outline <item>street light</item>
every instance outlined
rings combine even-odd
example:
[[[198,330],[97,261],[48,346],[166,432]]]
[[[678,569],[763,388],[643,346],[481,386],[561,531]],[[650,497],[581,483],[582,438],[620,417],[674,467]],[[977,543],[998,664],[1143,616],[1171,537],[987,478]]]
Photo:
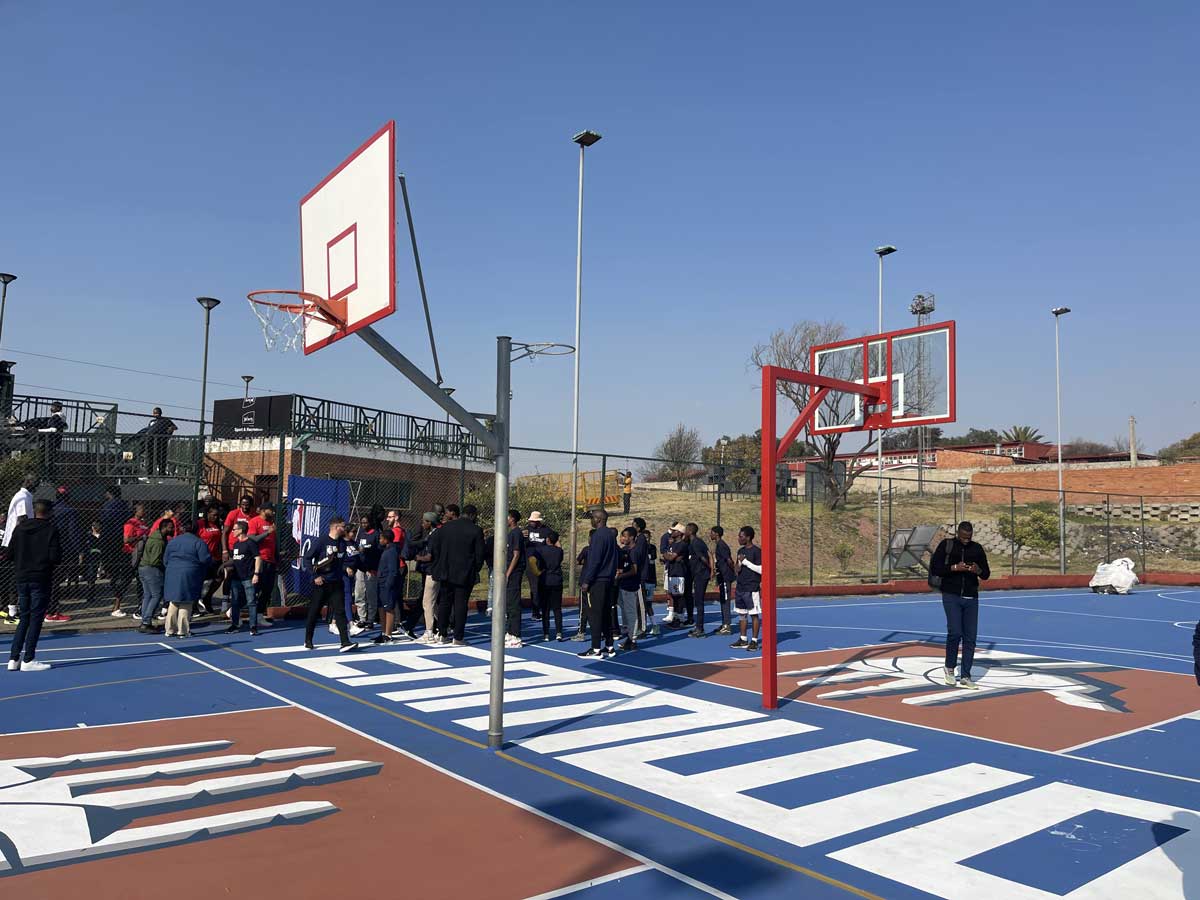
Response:
[[[881,429],[877,438],[877,583],[883,583],[883,529],[882,486],[883,464],[882,446],[883,434]],[[878,246],[874,251],[878,258],[878,308],[877,333],[883,333],[883,258],[896,252],[897,248],[891,245]],[[870,381],[870,371],[864,373],[864,384]]]
[[[0,341],[2,341],[4,313],[6,304],[7,290],[8,284],[17,279],[16,275],[8,273],[0,273]]]
[[[254,375],[242,375],[241,378],[245,384],[244,400],[249,400],[250,383],[254,380]]]
[[[1063,306],[1051,309],[1055,323],[1055,354],[1056,388],[1057,449],[1057,474],[1059,498],[1059,530],[1060,574],[1066,574],[1065,531],[1065,496],[1063,490],[1061,395],[1060,343],[1059,334],[1059,321],[1062,316],[1071,312],[1070,308]]]
[[[570,560],[577,558],[577,524],[576,520],[578,505],[579,398],[581,343],[582,244],[583,236],[584,160],[586,149],[601,140],[601,134],[588,130],[584,130],[574,135],[571,140],[579,145],[576,288],[575,318],[573,416],[572,466]],[[569,593],[576,596],[576,571],[573,563],[570,568]]]
[[[204,346],[202,372],[202,387],[198,447],[196,459],[195,490],[193,491],[192,512],[194,518],[196,510],[203,460],[205,433],[207,377],[210,327],[210,321],[211,311],[222,302],[218,298],[200,296],[194,299],[204,308],[205,316]]]
[[[923,326],[935,309],[935,294],[918,293],[914,296],[909,308],[910,312],[916,316],[918,327]],[[922,424],[915,427],[917,442],[917,495],[924,496],[924,472],[925,428]],[[925,342],[918,340],[917,345],[917,399],[920,414],[925,414],[925,396],[923,348]]]

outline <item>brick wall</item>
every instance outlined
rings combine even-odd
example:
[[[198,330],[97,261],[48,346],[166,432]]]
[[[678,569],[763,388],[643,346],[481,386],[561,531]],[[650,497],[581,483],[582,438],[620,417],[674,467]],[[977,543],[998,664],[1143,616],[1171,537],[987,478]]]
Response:
[[[1109,467],[1071,466],[1064,471],[1064,491],[1084,491],[1112,494],[1114,503],[1118,503],[1118,495],[1154,497],[1165,502],[1200,497],[1200,463],[1169,466]],[[1009,486],[1041,490],[1017,490],[1015,498],[1018,503],[1056,501],[1057,469],[1053,466],[1038,466],[1036,472],[1022,466],[1003,472],[977,472],[972,477],[972,500],[979,503],[1009,503]],[[1082,499],[1068,496],[1067,503],[1078,503]]]
[[[1013,458],[1006,456],[948,449],[937,449],[937,469],[965,469],[988,468],[1011,467],[1016,465]]]

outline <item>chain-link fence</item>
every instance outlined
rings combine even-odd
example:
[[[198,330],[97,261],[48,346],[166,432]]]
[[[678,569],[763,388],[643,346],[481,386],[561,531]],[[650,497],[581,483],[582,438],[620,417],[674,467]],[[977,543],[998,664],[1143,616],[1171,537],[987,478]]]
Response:
[[[55,412],[45,398],[14,397],[10,425],[0,438],[0,496],[11,497],[28,474],[36,480],[35,497],[51,500],[67,554],[53,589],[54,610],[76,622],[105,621],[117,605],[131,613],[139,604],[138,579],[129,571],[121,529],[139,510],[146,526],[169,510],[183,516],[216,508],[219,522],[248,494],[254,507],[275,505],[279,580],[273,590],[275,604],[302,603],[309,586],[297,558],[334,512],[372,529],[391,511],[408,534],[420,535],[423,514],[439,505],[475,505],[486,534],[493,534],[494,467],[481,446],[455,424],[300,397],[284,397],[283,418],[261,428],[242,417],[211,428],[201,451],[197,420],[137,415],[101,404],[67,403]],[[1140,572],[1200,572],[1200,497],[1065,492],[1060,556],[1059,497],[1057,490],[926,477],[862,472],[849,479],[841,468],[828,475],[810,463],[790,460],[781,465],[776,519],[780,585],[860,584],[925,577],[930,549],[962,519],[971,520],[996,575],[1090,574],[1098,563],[1128,556]],[[759,474],[754,464],[733,459],[691,463],[631,455],[579,453],[573,516],[571,451],[515,447],[511,459],[510,505],[525,522],[535,509],[560,534],[563,550],[578,552],[588,541],[587,509],[604,505],[616,526],[640,516],[657,537],[675,522],[698,524],[701,535],[721,524],[731,545],[740,526],[760,527]],[[0,603],[12,602],[11,564],[0,561]],[[405,592],[410,599],[420,596],[421,579],[414,561]],[[474,594],[478,602],[486,597],[486,578]],[[56,413],[64,421],[46,425]]]

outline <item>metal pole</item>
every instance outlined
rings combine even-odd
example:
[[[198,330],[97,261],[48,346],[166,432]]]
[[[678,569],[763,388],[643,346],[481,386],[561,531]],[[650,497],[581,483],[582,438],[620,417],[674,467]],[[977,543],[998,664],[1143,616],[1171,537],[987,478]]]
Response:
[[[195,471],[191,503],[191,515],[194,521],[198,511],[198,495],[202,476],[206,423],[206,398],[210,329],[211,306],[204,304],[205,314],[204,343],[202,371],[202,388],[200,410],[199,434],[195,456]],[[152,458],[152,465],[156,465],[160,461]]]
[[[809,495],[809,504],[810,508],[809,513],[810,538],[809,545],[809,585],[814,586],[815,548],[815,491],[813,488],[816,483],[816,478],[808,479],[806,474],[806,491]]]
[[[495,462],[494,539],[492,598],[492,620],[489,699],[489,724],[488,749],[497,750],[503,746],[503,706],[506,621],[506,609],[504,589],[508,555],[506,518],[507,520],[509,484],[511,337],[501,336],[497,338],[496,417],[492,430],[496,439]]]
[[[883,453],[882,442],[884,433],[882,429],[877,432],[877,583],[883,583],[883,514],[882,493]],[[878,255],[878,322],[877,333],[883,333],[883,255]],[[870,371],[864,373],[864,378],[869,381]],[[868,370],[871,361],[868,356]]]
[[[6,305],[7,288],[9,282],[6,280],[0,284],[0,341],[2,341],[4,316]]]
[[[579,149],[578,199],[577,214],[577,246],[574,359],[574,366],[572,467],[570,556],[569,592],[570,596],[577,596],[577,575],[574,561],[577,557],[578,474],[580,366],[581,354],[581,310],[584,168],[585,147],[581,142]]]
[[[600,491],[598,500],[601,508],[606,509],[606,488],[607,466],[607,455],[602,455],[601,466]]]
[[[760,595],[761,617],[761,672],[762,706],[766,709],[775,709],[778,705],[777,659],[776,650],[776,597],[777,583],[776,560],[776,452],[777,448],[776,379],[773,366],[763,366],[762,371],[762,422],[760,460],[761,482],[761,553],[762,565]]]
[[[890,581],[893,577],[892,564],[892,556],[890,552],[890,547],[891,537],[893,533],[893,520],[894,488],[893,481],[890,477],[888,480],[888,527],[887,531],[888,537],[888,577]]]
[[[1010,546],[1011,576],[1017,575],[1016,566],[1015,516],[1015,489],[1010,486]]]
[[[1112,560],[1111,545],[1111,495],[1106,494],[1106,553],[1105,562],[1110,564]]]
[[[466,478],[465,480],[467,453],[467,445],[464,437],[461,448],[461,458],[459,478],[459,503],[460,507],[465,504]]]
[[[1142,568],[1142,576],[1144,580],[1146,572],[1147,546],[1146,548],[1145,530],[1144,495],[1139,495],[1139,521],[1141,558]]]
[[[1059,498],[1059,564],[1060,574],[1066,574],[1065,523],[1065,496],[1063,492],[1062,435],[1061,398],[1059,320],[1060,316],[1055,315],[1055,359],[1056,381],[1057,459],[1057,475]]]
[[[716,524],[721,527],[721,503],[722,485],[720,481],[718,481],[716,495]]]
[[[401,174],[398,177],[400,182],[410,236],[416,272],[423,304],[425,318],[435,370],[437,384],[441,385],[443,379],[432,326],[428,301],[417,244],[405,176]]]

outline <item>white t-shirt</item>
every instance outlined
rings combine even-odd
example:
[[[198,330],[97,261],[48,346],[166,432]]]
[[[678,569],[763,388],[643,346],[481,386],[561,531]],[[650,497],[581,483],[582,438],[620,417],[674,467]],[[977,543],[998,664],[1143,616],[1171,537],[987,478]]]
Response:
[[[27,489],[23,487],[14,494],[9,506],[2,541],[2,546],[7,547],[11,541],[12,535],[20,517],[33,518],[33,494]]]

